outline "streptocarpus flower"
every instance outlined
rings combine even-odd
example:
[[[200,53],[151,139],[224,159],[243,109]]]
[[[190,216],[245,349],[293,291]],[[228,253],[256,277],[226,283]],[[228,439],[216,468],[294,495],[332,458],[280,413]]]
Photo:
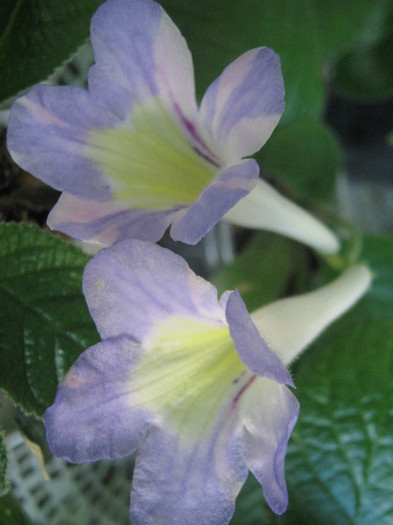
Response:
[[[257,183],[259,168],[255,160],[244,158],[259,150],[272,133],[284,109],[284,90],[278,55],[266,48],[252,49],[233,62],[209,87],[198,109],[195,98],[192,58],[185,41],[176,27],[160,6],[152,0],[107,0],[92,18],[91,37],[96,63],[89,72],[89,91],[73,87],[39,85],[17,101],[11,110],[8,132],[8,147],[15,161],[25,169],[63,193],[48,219],[48,225],[77,239],[109,245],[118,240],[129,238],[158,241],[170,224],[172,238],[191,244],[197,243],[240,199],[244,198]],[[338,241],[330,231],[310,215],[298,208],[290,207],[289,218],[286,198],[274,202],[274,213],[261,223],[262,227],[287,234],[327,253],[338,251]],[[264,219],[269,208],[264,202],[271,197],[263,192],[258,204]]]
[[[250,469],[261,483],[267,502],[276,513],[284,513],[287,503],[284,464],[287,442],[296,421],[299,407],[296,399],[286,385],[293,385],[291,377],[284,365],[261,337],[237,291],[224,293],[219,301],[214,287],[193,273],[182,258],[159,246],[139,240],[125,240],[99,252],[87,265],[83,280],[84,291],[89,308],[103,341],[83,352],[60,385],[54,405],[47,410],[45,417],[48,442],[54,454],[72,462],[84,462],[107,458],[119,458],[138,450],[132,484],[130,517],[132,525],[174,525],[225,525],[233,514],[235,499]],[[293,309],[271,306],[256,312],[254,320],[279,354],[305,345],[365,291],[370,281],[368,269],[356,266],[332,285],[297,299],[301,303]],[[303,304],[309,323],[301,320]],[[288,328],[287,340],[279,335]],[[329,305],[326,309],[321,307],[321,300]],[[283,341],[290,348],[280,348]]]

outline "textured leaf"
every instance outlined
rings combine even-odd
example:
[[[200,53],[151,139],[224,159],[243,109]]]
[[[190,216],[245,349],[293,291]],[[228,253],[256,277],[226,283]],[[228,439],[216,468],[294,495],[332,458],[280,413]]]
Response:
[[[25,411],[41,415],[47,406],[53,401],[58,381],[84,349],[98,340],[94,325],[89,315],[81,290],[81,275],[88,257],[76,248],[53,236],[34,227],[23,225],[1,224],[0,232],[0,388],[4,389]]]
[[[55,67],[59,66],[88,38],[90,19],[95,10],[102,2],[98,0],[66,0],[1,0],[0,5],[0,70],[1,74],[0,93],[0,101],[14,95],[19,91],[45,79],[52,72]]]
[[[261,151],[258,157],[263,170],[277,178],[296,198],[310,202],[329,200],[333,192],[340,163],[340,155],[338,142],[326,126],[311,120],[296,120],[284,126],[277,130]]]
[[[289,445],[286,463],[286,472],[290,503],[287,513],[280,517],[274,516],[264,505],[260,488],[253,478],[249,479],[239,499],[237,512],[233,521],[233,525],[265,525],[271,523],[294,525],[313,523],[320,525],[345,524],[367,525],[371,524],[388,525],[393,523],[393,270],[393,238],[373,238],[366,240],[362,257],[369,262],[376,276],[373,288],[358,306],[333,325],[297,363],[294,373],[297,388],[296,393],[301,405],[300,416]]]

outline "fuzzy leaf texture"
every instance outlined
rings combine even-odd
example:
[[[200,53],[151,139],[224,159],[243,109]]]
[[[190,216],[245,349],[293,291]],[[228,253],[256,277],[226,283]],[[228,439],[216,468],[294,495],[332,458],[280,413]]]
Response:
[[[45,409],[53,402],[58,382],[80,354],[89,346],[98,341],[98,336],[94,324],[89,315],[81,289],[81,281],[82,273],[88,257],[75,247],[50,234],[32,226],[13,224],[0,224],[0,387],[26,412],[42,416]]]

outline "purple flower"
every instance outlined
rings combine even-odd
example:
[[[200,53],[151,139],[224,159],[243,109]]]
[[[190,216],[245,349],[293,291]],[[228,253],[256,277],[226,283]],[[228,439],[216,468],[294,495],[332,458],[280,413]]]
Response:
[[[23,168],[63,193],[48,219],[48,225],[75,238],[109,245],[116,241],[130,237],[153,241],[159,240],[170,224],[172,238],[191,244],[196,243],[240,200],[256,186],[259,170],[256,160],[243,158],[257,152],[270,136],[284,109],[284,89],[279,57],[269,48],[251,49],[229,65],[207,90],[198,109],[195,99],[192,57],[180,32],[160,6],[152,0],[109,0],[98,9],[92,20],[91,37],[96,63],[89,72],[89,91],[74,87],[41,85],[16,101],[9,116],[8,147],[15,161]],[[266,206],[265,201],[271,199],[271,193],[259,182],[260,191],[255,194],[262,215],[256,226],[286,234],[329,253],[338,250],[338,241],[329,230],[304,211],[290,206],[284,197]],[[244,210],[231,218],[244,224]]]
[[[275,352],[288,362],[330,322],[352,304],[366,289],[370,279],[368,269],[356,267],[332,284],[316,292],[267,306],[250,317],[238,292],[225,292],[219,301],[214,287],[193,273],[182,258],[159,246],[139,240],[125,240],[101,251],[87,265],[83,280],[84,293],[91,313],[103,341],[86,350],[79,358],[59,386],[54,405],[47,410],[45,417],[48,442],[54,454],[72,462],[86,462],[106,458],[120,458],[138,450],[132,484],[130,517],[133,525],[159,523],[163,525],[225,525],[233,514],[235,499],[250,469],[262,485],[265,498],[275,513],[285,512],[288,500],[284,474],[284,461],[288,439],[297,419],[299,407],[296,399],[286,385],[293,385],[291,376]],[[258,332],[266,332],[275,351],[269,348]]]

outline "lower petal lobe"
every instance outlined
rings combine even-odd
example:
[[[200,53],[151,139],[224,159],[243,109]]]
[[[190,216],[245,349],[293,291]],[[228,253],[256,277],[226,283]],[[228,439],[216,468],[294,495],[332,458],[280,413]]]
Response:
[[[130,518],[133,525],[150,525],[154,523],[165,525],[224,525],[229,523],[234,511],[234,501],[247,475],[247,469],[239,452],[238,434],[236,430],[238,426],[236,418],[232,417],[217,425],[213,432],[208,433],[203,439],[196,441],[185,440],[181,436],[166,429],[152,428],[138,454],[134,473],[131,500]]]
[[[128,338],[123,337],[99,343],[85,351],[78,359],[59,386],[54,404],[45,412],[45,422],[48,442],[53,454],[71,462],[87,462],[107,458],[119,458],[130,454],[136,450],[145,436],[153,418],[152,414],[143,406],[133,406],[131,411],[132,398],[130,391],[129,377],[141,351],[141,347]]]
[[[288,497],[285,479],[284,463],[288,440],[298,417],[299,405],[295,397],[285,385],[281,385],[268,379],[259,377],[246,389],[238,402],[238,412],[244,428],[243,445],[243,452],[245,461],[248,467],[262,485],[265,498],[272,510],[279,515],[286,511],[288,501]]]
[[[119,202],[112,200],[104,202],[86,201],[74,197],[70,194],[63,192],[59,200],[48,216],[47,224],[51,229],[60,231],[78,240],[102,244],[108,246],[118,241],[130,238],[134,238],[154,242],[160,240],[176,214],[178,210],[163,210],[155,211],[144,209],[135,209],[131,210],[125,209]]]

